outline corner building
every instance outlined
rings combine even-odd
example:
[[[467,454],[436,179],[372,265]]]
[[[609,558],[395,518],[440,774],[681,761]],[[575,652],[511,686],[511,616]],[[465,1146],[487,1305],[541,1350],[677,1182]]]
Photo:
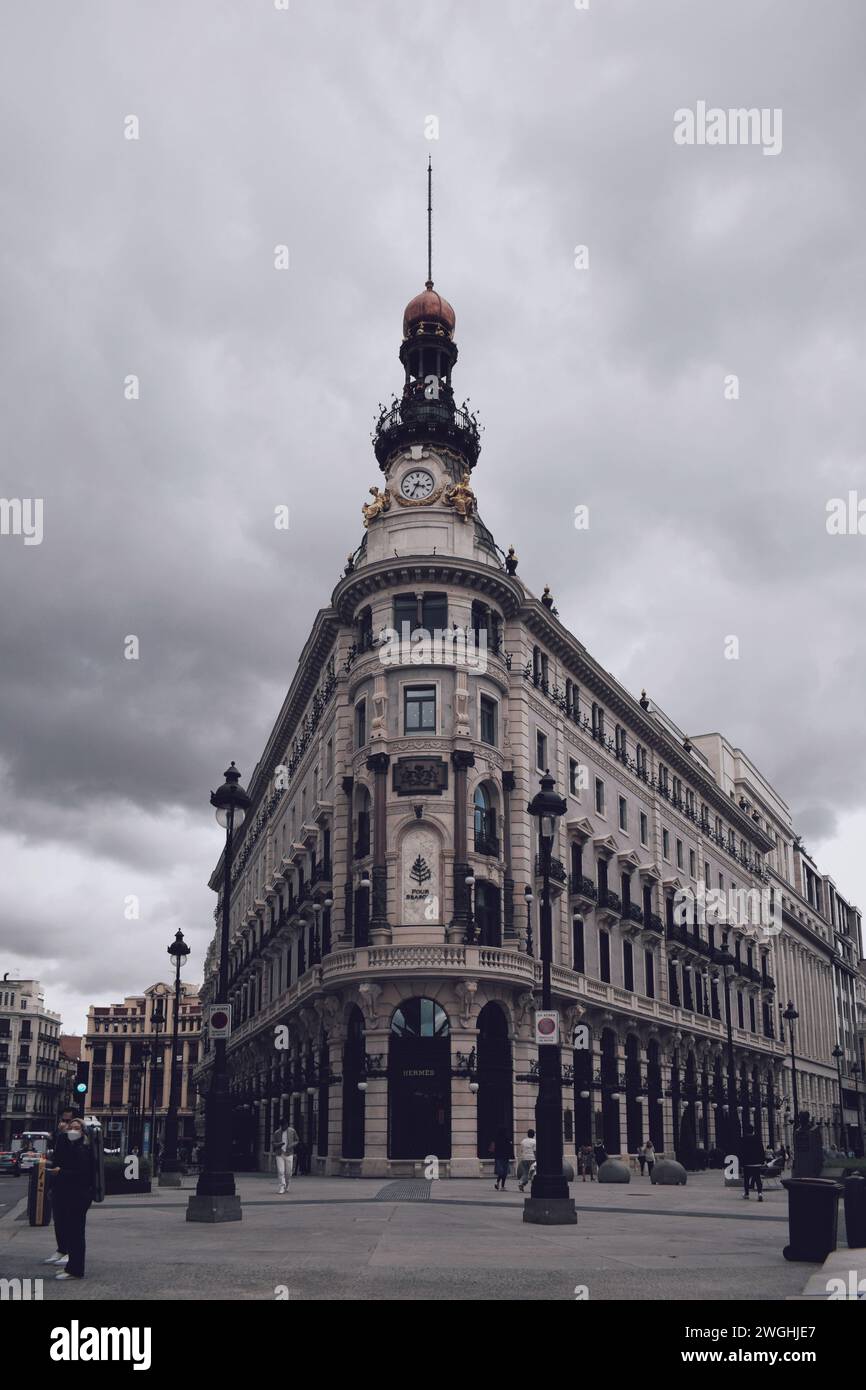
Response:
[[[659,1151],[679,1152],[685,1134],[707,1150],[721,1140],[729,1085],[720,928],[674,920],[674,893],[682,888],[770,889],[769,855],[778,852],[769,794],[752,806],[714,766],[715,736],[690,741],[662,711],[621,687],[564,626],[547,591],[538,599],[481,521],[474,492],[480,435],[475,417],[455,400],[451,377],[457,358],[454,311],[429,283],[406,308],[400,352],[404,390],[376,423],[373,447],[383,478],[368,492],[363,539],[308,637],[290,690],[249,784],[252,805],[236,841],[231,904],[230,989],[234,1025],[228,1049],[238,1167],[265,1165],[270,1131],[287,1114],[302,1136],[312,1173],[379,1175],[421,1173],[426,1156],[437,1155],[442,1175],[477,1175],[488,1170],[490,1142],[501,1123],[518,1135],[534,1122],[534,1012],[540,993],[540,859],[527,805],[547,767],[568,804],[553,851],[554,1001],[563,1021],[565,1150],[600,1138],[610,1153],[631,1152],[650,1135]],[[784,1060],[772,936],[732,931],[730,989],[738,1110],[770,1143],[780,1139]],[[208,957],[203,1001],[215,998],[217,937]],[[570,1051],[576,1024],[588,1024],[591,1049]],[[436,636],[457,628],[455,651],[436,649]],[[206,1090],[209,1051],[197,1077]],[[210,885],[222,892],[221,862]]]

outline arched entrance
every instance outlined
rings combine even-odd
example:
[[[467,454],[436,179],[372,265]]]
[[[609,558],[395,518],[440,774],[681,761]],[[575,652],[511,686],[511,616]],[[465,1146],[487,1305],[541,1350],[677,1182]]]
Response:
[[[357,1088],[363,1075],[365,1056],[365,1033],[363,1016],[358,1006],[353,1006],[347,1021],[347,1034],[343,1049],[342,1157],[347,1158],[363,1158],[365,1142],[365,1094]]]
[[[635,1034],[628,1034],[626,1038],[626,1061],[625,1065],[626,1091],[627,1150],[633,1155],[645,1143],[643,1109],[641,1098],[640,1040]]]
[[[621,1145],[620,1130],[620,1100],[613,1097],[619,1095],[619,1081],[617,1067],[616,1044],[616,1035],[610,1028],[602,1031],[601,1046],[602,1118],[602,1138],[604,1147],[608,1154],[619,1154]]]
[[[664,1152],[664,1117],[663,1094],[660,1057],[660,1046],[658,1040],[652,1038],[647,1045],[647,1092],[649,1136],[657,1152]]]
[[[479,1158],[489,1158],[491,1145],[499,1128],[504,1127],[509,1135],[513,1138],[513,1106],[512,1051],[506,1015],[499,1004],[490,1001],[480,1012],[478,1019],[477,1067],[477,1153]]]
[[[388,1156],[393,1159],[420,1159],[432,1155],[447,1159],[451,1154],[451,1073],[449,1020],[443,1009],[431,998],[417,997],[404,1001],[392,1016],[389,1050],[388,1083],[389,1104],[388,1125]]]

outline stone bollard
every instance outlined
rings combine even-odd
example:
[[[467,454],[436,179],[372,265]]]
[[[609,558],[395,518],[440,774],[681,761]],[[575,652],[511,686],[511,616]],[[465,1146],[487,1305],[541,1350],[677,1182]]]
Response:
[[[651,1176],[651,1184],[656,1185],[685,1185],[687,1181],[687,1171],[678,1161],[670,1159],[662,1159],[655,1163]]]
[[[608,1158],[597,1170],[597,1182],[602,1183],[629,1183],[631,1175],[628,1164],[618,1159]]]

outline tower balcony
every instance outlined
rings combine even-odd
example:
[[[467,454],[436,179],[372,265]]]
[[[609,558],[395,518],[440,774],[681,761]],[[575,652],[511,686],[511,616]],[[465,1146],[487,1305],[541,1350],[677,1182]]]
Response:
[[[445,445],[461,455],[470,468],[474,467],[480,451],[480,432],[476,419],[465,406],[458,406],[445,395],[436,400],[405,398],[395,402],[378,417],[373,436],[375,454],[383,471],[390,457],[395,453],[414,444],[428,443]]]

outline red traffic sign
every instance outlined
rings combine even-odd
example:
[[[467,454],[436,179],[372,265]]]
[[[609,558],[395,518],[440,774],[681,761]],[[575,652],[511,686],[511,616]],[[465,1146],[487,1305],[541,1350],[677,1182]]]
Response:
[[[208,1020],[209,1034],[212,1039],[227,1038],[231,1031],[231,1009],[229,1005],[212,1005],[209,1011]]]
[[[545,1044],[557,1044],[559,1040],[559,1015],[557,1011],[550,1010],[546,1011],[539,1011],[536,1015],[536,1043],[540,1045]]]

